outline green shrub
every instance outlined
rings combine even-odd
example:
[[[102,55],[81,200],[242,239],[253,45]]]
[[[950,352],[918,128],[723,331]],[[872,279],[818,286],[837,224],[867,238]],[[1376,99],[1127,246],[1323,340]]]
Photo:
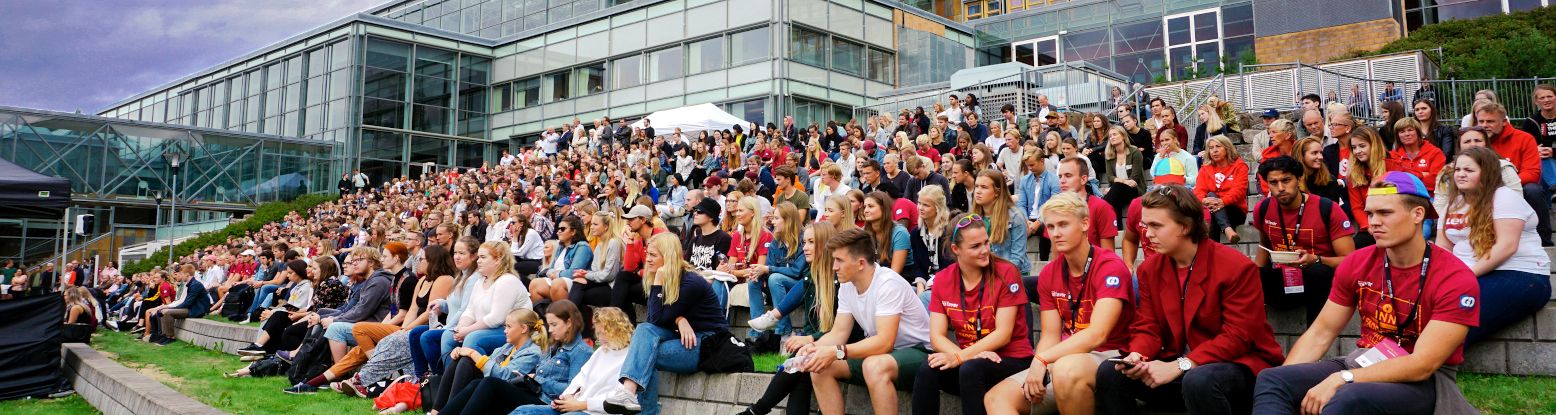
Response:
[[[1427,25],[1410,33],[1408,37],[1391,42],[1380,49],[1376,53],[1391,53],[1442,48],[1441,79],[1471,79],[1556,77],[1556,7],[1546,7],[1528,11]]]
[[[204,233],[174,245],[175,258],[190,254],[196,250],[215,245],[226,243],[230,236],[243,236],[245,233],[258,230],[268,223],[279,221],[291,212],[296,211],[305,213],[313,207],[336,199],[338,197],[320,194],[307,194],[290,201],[281,201],[266,203],[257,207],[254,213],[245,219],[218,230]],[[168,260],[168,250],[164,247],[144,259],[127,264],[122,269],[122,273],[129,275],[149,271],[159,265],[165,265]]]

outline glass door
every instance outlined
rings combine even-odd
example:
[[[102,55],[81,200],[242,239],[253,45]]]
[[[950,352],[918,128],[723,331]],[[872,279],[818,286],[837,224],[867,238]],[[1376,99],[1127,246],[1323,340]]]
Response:
[[[1013,61],[1027,64],[1036,67],[1054,64],[1060,62],[1058,36],[1045,37],[1018,42],[1012,44],[1012,55]]]

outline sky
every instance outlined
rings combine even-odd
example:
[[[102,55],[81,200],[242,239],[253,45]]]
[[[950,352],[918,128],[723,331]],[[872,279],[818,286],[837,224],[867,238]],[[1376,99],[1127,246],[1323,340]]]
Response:
[[[0,16],[8,16],[0,35],[0,105],[94,114],[114,103],[347,16],[387,2],[383,0],[0,0]]]

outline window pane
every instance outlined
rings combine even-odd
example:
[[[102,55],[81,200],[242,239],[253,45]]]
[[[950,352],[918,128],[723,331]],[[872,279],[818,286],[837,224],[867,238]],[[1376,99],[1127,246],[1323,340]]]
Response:
[[[365,69],[364,80],[364,96],[403,101],[406,95],[405,86],[407,75],[403,73],[370,67]]]
[[[642,84],[642,70],[641,65],[642,59],[642,55],[633,55],[613,61],[611,65],[611,77],[613,81],[613,89],[622,89],[636,86]]]
[[[1254,36],[1243,36],[1241,37],[1224,39],[1223,45],[1229,65],[1225,69],[1228,71],[1235,71],[1239,62],[1247,60],[1252,60],[1255,52],[1254,47]]]
[[[731,34],[731,64],[740,64],[771,57],[770,49],[770,36],[768,26]]]
[[[1219,51],[1215,44],[1204,44],[1197,47],[1198,54],[1196,58],[1197,60],[1198,76],[1205,76],[1212,75],[1221,71],[1222,66]]]
[[[405,72],[410,53],[410,45],[373,38],[367,38],[366,43],[366,65]]]
[[[873,80],[889,84],[894,83],[894,57],[892,53],[877,49],[869,49],[868,77]]]
[[[1237,36],[1252,35],[1254,31],[1252,8],[1251,4],[1224,8],[1222,12],[1223,28],[1222,36],[1228,38]]]
[[[469,111],[486,112],[488,108],[487,106],[486,93],[487,90],[485,86],[479,84],[465,83],[459,83],[459,104],[458,109]]]
[[[336,70],[341,69],[351,64],[354,59],[351,47],[351,42],[347,41],[335,42],[330,47],[330,70]]]
[[[570,98],[570,72],[565,71],[545,76],[545,80],[543,93],[547,98],[547,102],[551,102]]]
[[[722,69],[725,61],[724,52],[724,38],[720,37],[701,41],[688,45],[688,74],[695,74]]]
[[[1114,26],[1114,54],[1120,54],[1138,52],[1150,49],[1158,49],[1162,47],[1162,27],[1159,21],[1146,21],[1144,22]]]
[[[401,129],[405,127],[403,119],[405,104],[401,102],[370,98],[363,98],[363,124]]]
[[[485,113],[480,112],[458,111],[459,118],[456,124],[456,135],[474,138],[484,138],[486,129],[486,120]]]
[[[1104,58],[1110,55],[1108,48],[1107,29],[1097,30],[1073,33],[1063,37],[1065,61],[1072,62]]]
[[[385,132],[367,129],[362,129],[360,145],[362,157],[399,161],[403,160],[404,136],[398,133]]]
[[[505,83],[492,88],[491,96],[492,100],[492,105],[498,112],[513,110],[512,93],[513,83]]]
[[[1022,43],[1013,46],[1014,52],[1014,62],[1020,62],[1029,65],[1035,65],[1035,60],[1034,46],[1030,43]]]
[[[540,104],[540,78],[530,78],[518,81],[515,84],[516,97],[515,101],[518,108],[522,108]]]
[[[460,142],[456,147],[457,158],[456,162],[458,166],[465,167],[480,167],[484,161],[485,157],[485,151],[489,144],[468,142]]]
[[[1172,73],[1172,79],[1177,80],[1188,79],[1193,57],[1191,47],[1187,46],[1172,48],[1169,52],[1169,61],[1171,65]]]
[[[658,51],[650,52],[648,56],[649,60],[648,69],[648,82],[655,82],[677,78],[683,76],[683,57],[681,48],[677,47],[676,48],[664,49]]]
[[[862,66],[863,54],[863,45],[838,38],[834,38],[832,46],[832,69],[839,72],[859,76],[863,76]]]
[[[577,69],[575,76],[576,85],[575,94],[580,96],[604,92],[605,72],[605,63],[600,63],[593,65]]]
[[[452,77],[453,65],[455,57],[455,52],[425,47],[418,47],[416,51],[416,75],[421,76],[430,76],[442,78],[448,78]]]
[[[448,80],[437,78],[422,76],[415,76],[415,88],[414,101],[419,104],[436,106],[441,107],[451,107],[451,102],[453,82]]]
[[[1167,27],[1169,44],[1174,45],[1186,44],[1192,41],[1190,33],[1189,17],[1185,16],[1169,19],[1167,21]]]
[[[450,121],[452,117],[452,109],[420,105],[413,105],[412,116],[412,129],[418,131],[443,134],[447,134]]]
[[[476,56],[465,55],[461,57],[460,76],[460,81],[469,83],[486,84],[488,81],[488,75],[490,71],[491,63],[490,59]]]
[[[312,77],[319,76],[327,72],[329,65],[325,58],[327,48],[321,48],[311,51],[307,54],[308,58],[307,63],[307,76]]]
[[[1194,41],[1201,42],[1219,38],[1217,25],[1216,12],[1209,12],[1200,14],[1194,16],[1193,20],[1194,28]]]
[[[449,141],[432,137],[412,136],[410,154],[410,161],[413,165],[424,163],[433,163],[439,165],[447,165],[449,158]],[[416,171],[415,165],[412,171]]]
[[[1053,39],[1039,41],[1035,43],[1036,55],[1036,66],[1043,66],[1058,63],[1060,56],[1057,47],[1057,41]]]
[[[1541,0],[1507,0],[1509,9],[1511,11],[1521,11],[1530,10],[1541,7]]]
[[[825,34],[795,26],[793,26],[790,47],[793,60],[811,65],[825,67],[826,63],[825,49],[827,45]]]

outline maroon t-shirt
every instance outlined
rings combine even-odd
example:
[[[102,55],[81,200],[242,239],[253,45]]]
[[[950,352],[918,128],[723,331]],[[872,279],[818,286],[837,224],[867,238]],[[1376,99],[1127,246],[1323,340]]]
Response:
[[[1356,232],[1353,225],[1337,203],[1330,202],[1332,207],[1329,218],[1324,218],[1320,208],[1322,197],[1311,194],[1303,194],[1306,200],[1299,209],[1283,209],[1273,197],[1267,203],[1261,202],[1263,209],[1254,215],[1254,222],[1260,232],[1262,241],[1266,241],[1271,250],[1286,251],[1306,250],[1319,256],[1331,256],[1335,255],[1332,241],[1344,237],[1349,237]]]
[[[1480,291],[1476,277],[1470,269],[1449,251],[1432,244],[1427,244],[1432,251],[1424,291],[1420,291],[1420,265],[1406,268],[1390,264],[1394,297],[1391,303],[1383,272],[1384,249],[1373,246],[1361,249],[1347,256],[1336,269],[1334,285],[1328,299],[1339,305],[1356,308],[1361,318],[1359,348],[1371,347],[1386,337],[1394,338],[1406,351],[1413,353],[1416,340],[1428,322],[1434,320],[1477,327],[1480,314]],[[1457,365],[1464,361],[1462,343],[1443,364]],[[1400,328],[1413,308],[1418,310],[1415,320],[1409,325]]]
[[[1095,351],[1119,350],[1125,347],[1128,341],[1128,329],[1134,314],[1131,291],[1133,286],[1130,272],[1118,255],[1094,245],[1092,263],[1085,277],[1085,286],[1081,283],[1082,275],[1069,275],[1069,280],[1065,279],[1066,260],[1062,255],[1050,262],[1041,270],[1038,283],[1039,305],[1041,311],[1056,310],[1061,318],[1061,338],[1066,338],[1089,327],[1093,309],[1098,299],[1113,298],[1123,301],[1124,309],[1106,339]],[[1079,301],[1078,307],[1071,301]]]
[[[1087,201],[1090,225],[1087,237],[1090,244],[1100,246],[1103,239],[1113,239],[1120,233],[1116,225],[1116,215],[1111,205],[1101,198],[1091,194]]]
[[[1033,347],[1029,339],[1030,328],[1026,317],[1028,298],[1022,286],[1019,271],[1008,261],[991,259],[992,272],[984,276],[982,281],[975,287],[962,287],[961,267],[952,264],[936,274],[931,289],[929,312],[946,315],[954,334],[954,341],[962,348],[968,347],[994,331],[997,308],[1016,307],[1018,311],[1014,323],[1014,330],[1008,343],[995,352],[1003,358],[1028,358],[1034,355]]]

